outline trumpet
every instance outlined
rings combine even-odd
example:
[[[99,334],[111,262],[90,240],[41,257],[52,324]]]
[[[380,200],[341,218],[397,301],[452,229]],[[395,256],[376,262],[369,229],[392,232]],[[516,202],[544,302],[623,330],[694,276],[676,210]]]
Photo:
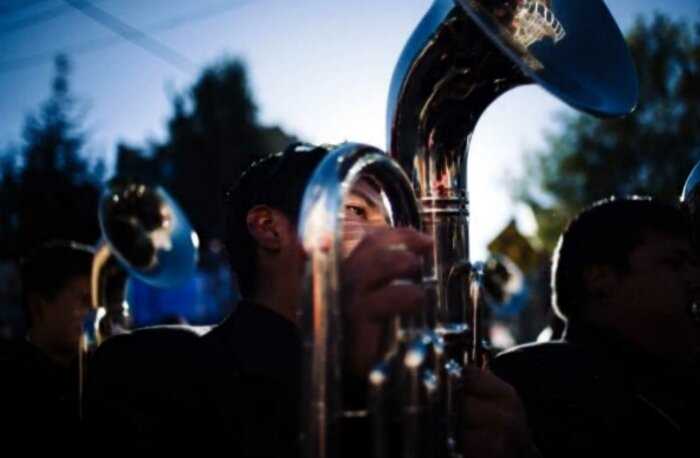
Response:
[[[638,91],[635,71],[623,37],[602,1],[554,2],[543,0],[435,0],[409,39],[399,59],[390,86],[387,115],[388,156],[372,146],[348,143],[333,149],[315,171],[305,192],[298,231],[308,254],[306,308],[302,312],[302,329],[305,348],[305,399],[301,434],[304,457],[323,458],[338,457],[353,439],[344,435],[342,423],[349,419],[366,418],[372,426],[371,450],[374,457],[461,457],[469,453],[460,445],[460,401],[463,368],[467,365],[485,366],[487,355],[483,304],[484,265],[470,261],[467,165],[470,141],[480,116],[497,97],[516,86],[535,82],[574,108],[603,117],[623,116],[634,109]],[[387,353],[369,374],[367,408],[350,410],[342,397],[342,319],[338,273],[341,208],[353,183],[368,176],[380,186],[388,202],[392,225],[417,227],[434,238],[434,250],[425,263],[422,282],[428,293],[429,303],[419,316],[397,318]]]

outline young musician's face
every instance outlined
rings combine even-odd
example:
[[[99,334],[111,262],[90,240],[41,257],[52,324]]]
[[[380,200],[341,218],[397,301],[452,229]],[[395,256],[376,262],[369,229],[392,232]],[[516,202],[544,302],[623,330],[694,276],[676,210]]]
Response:
[[[693,353],[693,348],[697,348],[700,343],[700,332],[688,313],[692,302],[700,300],[700,272],[695,255],[688,240],[651,232],[645,238],[630,254],[629,269],[617,274],[613,289],[609,296],[610,305],[607,320],[610,325],[632,341],[644,347],[647,351],[660,353],[664,356],[680,356]]]
[[[84,321],[90,308],[90,278],[86,275],[72,278],[57,295],[52,301],[46,302],[43,308],[42,324],[54,346],[58,349],[77,349],[82,332]]]
[[[379,189],[366,179],[362,178],[354,184],[345,202],[343,222],[342,249],[343,258],[347,257],[361,241],[364,236],[376,229],[386,227],[390,225],[388,214]]]

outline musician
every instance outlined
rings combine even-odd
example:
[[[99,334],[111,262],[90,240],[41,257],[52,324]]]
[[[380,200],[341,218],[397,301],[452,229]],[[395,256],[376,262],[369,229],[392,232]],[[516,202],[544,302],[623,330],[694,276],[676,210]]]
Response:
[[[304,190],[314,170],[327,153],[328,149],[295,143],[280,154],[271,155],[251,165],[226,195],[226,245],[243,299],[228,318],[201,338],[186,334],[136,332],[108,340],[97,353],[93,366],[97,381],[89,391],[91,402],[89,423],[101,425],[94,435],[108,441],[105,431],[122,430],[121,446],[125,450],[180,451],[184,449],[223,450],[237,457],[298,456],[301,391],[301,343],[297,313],[305,256],[295,229]],[[371,181],[362,179],[351,192],[345,209],[344,258],[341,267],[347,328],[345,336],[348,372],[353,375],[347,385],[365,387],[367,369],[378,357],[384,321],[397,314],[414,312],[425,303],[424,291],[419,285],[392,280],[415,277],[420,271],[421,256],[431,252],[431,239],[411,229],[390,229],[377,190]],[[525,456],[533,450],[520,402],[512,389],[493,375],[467,370],[465,403],[468,415],[464,438],[472,456]],[[350,453],[369,439],[366,435],[343,450]],[[131,370],[138,370],[138,386],[133,387],[136,374],[123,375]],[[174,351],[177,361],[164,364],[163,359],[171,359]]]
[[[0,341],[0,403],[5,421],[11,427],[4,430],[5,443],[31,434],[37,438],[36,442],[29,444],[31,449],[49,444],[56,451],[76,445],[79,415],[78,390],[79,377],[78,352],[85,318],[90,308],[89,276],[93,254],[89,247],[69,242],[51,242],[40,247],[23,261],[21,267],[22,293],[28,332],[25,339],[17,341]]]
[[[229,440],[228,449],[238,452],[238,456],[278,456],[294,454],[297,444],[301,377],[299,365],[301,348],[297,320],[298,301],[304,264],[304,254],[295,230],[302,195],[312,172],[327,152],[326,148],[292,144],[283,154],[271,156],[252,165],[229,194],[227,206],[227,248],[244,299],[229,318],[203,338],[207,355],[218,355],[214,378],[220,390],[212,389],[219,413],[224,419],[222,436]],[[364,379],[371,363],[377,360],[383,322],[397,314],[414,312],[425,303],[425,294],[421,286],[406,282],[392,283],[397,279],[414,277],[420,270],[421,256],[430,253],[432,242],[428,237],[412,229],[390,229],[378,192],[371,181],[363,179],[352,190],[346,204],[343,249],[345,258],[341,265],[345,313],[349,323],[346,333],[349,372]],[[467,393],[468,428],[465,432],[465,440],[471,456],[514,456],[531,452],[532,448],[522,408],[512,389],[492,375],[468,370]],[[406,249],[395,249],[399,244]]]
[[[523,399],[537,444],[544,456],[679,456],[683,446],[681,428],[697,430],[698,423],[691,417],[698,407],[698,350],[700,346],[700,330],[690,317],[689,310],[700,294],[700,273],[695,255],[691,249],[687,220],[678,208],[645,198],[626,198],[601,201],[582,212],[562,234],[554,256],[552,283],[554,311],[568,323],[562,341],[527,345],[508,351],[496,358],[493,365],[495,373],[513,385]]]

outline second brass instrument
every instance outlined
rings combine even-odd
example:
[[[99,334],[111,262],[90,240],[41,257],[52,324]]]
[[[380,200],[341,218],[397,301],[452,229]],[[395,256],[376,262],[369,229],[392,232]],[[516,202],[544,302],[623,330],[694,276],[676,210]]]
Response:
[[[305,457],[338,457],[349,442],[367,439],[343,437],[341,423],[350,417],[367,415],[372,426],[371,449],[375,457],[460,457],[469,455],[460,445],[459,395],[464,365],[484,365],[485,324],[481,319],[483,269],[470,259],[467,166],[470,141],[481,114],[499,96],[513,87],[534,82],[574,108],[599,116],[623,116],[635,108],[638,81],[623,37],[602,0],[557,1],[533,0],[436,0],[411,36],[402,53],[391,81],[387,115],[387,151],[404,172],[404,176],[366,145],[346,144],[332,151],[311,180],[304,199],[299,228],[309,259],[305,341],[307,358],[304,385],[306,394],[302,436]],[[402,223],[420,227],[434,238],[436,248],[427,263],[423,280],[431,301],[422,315],[397,323],[392,350],[373,370],[368,381],[369,405],[362,411],[349,412],[342,399],[342,329],[337,250],[340,210],[350,186],[363,174],[372,174],[373,162],[386,164],[380,168],[393,171],[372,177],[386,189],[396,189],[396,183],[410,181],[417,198],[416,208],[404,201],[408,191],[388,193],[401,197],[392,212],[420,215],[417,221],[404,218]]]

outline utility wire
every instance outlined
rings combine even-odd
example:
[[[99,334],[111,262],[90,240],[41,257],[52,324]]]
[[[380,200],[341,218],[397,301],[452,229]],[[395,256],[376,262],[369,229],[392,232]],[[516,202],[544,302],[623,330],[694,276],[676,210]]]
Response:
[[[59,5],[61,6],[39,12],[27,17],[17,20],[6,25],[2,25],[2,29],[0,29],[0,35],[7,35],[22,29],[24,29],[61,16],[72,10],[71,8],[65,5]]]
[[[93,52],[113,46],[123,42],[121,37],[109,36],[78,43],[59,49],[34,54],[26,57],[5,61],[0,61],[0,74],[41,65],[54,58],[59,53],[64,53],[70,55],[76,55]],[[143,29],[152,32],[159,32],[173,29],[189,23],[192,23],[248,5],[253,0],[235,1],[227,0],[213,5],[149,24]]]
[[[71,6],[62,4],[62,5],[33,14],[33,15],[16,20],[5,25],[0,25],[0,36],[7,35],[20,30],[40,24],[61,16],[74,10]]]
[[[145,50],[155,56],[186,73],[192,73],[196,70],[196,65],[186,57],[174,49],[167,46],[154,38],[122,21],[103,10],[86,1],[64,0],[67,3],[84,14],[120,36]]]
[[[47,0],[36,0],[32,1],[24,0],[19,0],[17,5],[14,8],[8,5],[0,7],[0,14],[8,15],[13,14],[17,12],[32,6],[36,5],[36,4],[45,2]]]
[[[187,23],[200,21],[212,16],[224,13],[230,10],[237,9],[253,3],[253,0],[240,0],[236,1],[226,0],[188,13],[184,13],[178,16],[175,16],[160,22],[152,25],[154,31],[168,30]]]

